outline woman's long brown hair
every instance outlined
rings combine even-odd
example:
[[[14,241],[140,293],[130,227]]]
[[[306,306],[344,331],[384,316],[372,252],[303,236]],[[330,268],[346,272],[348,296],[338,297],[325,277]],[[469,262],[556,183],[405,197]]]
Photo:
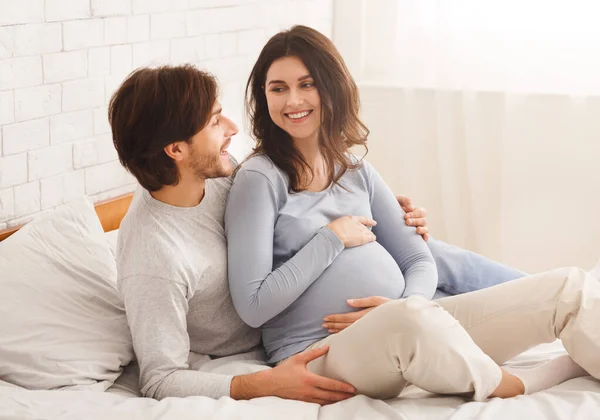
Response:
[[[321,123],[319,135],[319,144],[329,171],[328,175],[330,183],[336,184],[348,169],[357,169],[362,164],[350,161],[346,153],[352,146],[361,145],[367,150],[366,142],[369,131],[359,118],[360,101],[358,89],[339,52],[328,38],[314,29],[301,25],[297,25],[272,37],[263,48],[250,74],[246,88],[246,108],[252,127],[252,132],[256,142],[256,146],[252,155],[265,154],[281,169],[289,176],[290,192],[298,192],[306,189],[306,174],[309,180],[314,176],[312,170],[287,133],[276,125],[270,118],[265,91],[266,75],[273,62],[281,58],[293,56],[299,58],[307,68],[319,92],[321,104]]]

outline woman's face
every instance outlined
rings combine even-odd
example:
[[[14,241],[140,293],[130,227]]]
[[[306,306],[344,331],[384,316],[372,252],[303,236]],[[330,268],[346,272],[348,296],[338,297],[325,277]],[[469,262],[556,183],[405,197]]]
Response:
[[[297,57],[291,56],[275,60],[267,71],[265,86],[265,93],[270,117],[276,125],[288,133],[294,141],[299,141],[317,138],[320,123],[321,109],[320,98],[317,87],[314,85],[314,81],[304,63]]]

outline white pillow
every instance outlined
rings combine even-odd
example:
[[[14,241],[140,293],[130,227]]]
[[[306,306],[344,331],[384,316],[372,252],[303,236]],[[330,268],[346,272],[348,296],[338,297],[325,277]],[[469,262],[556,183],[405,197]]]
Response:
[[[109,247],[112,253],[115,257],[116,259],[116,254],[118,235],[118,228],[117,230],[113,230],[109,232],[104,233],[104,235],[109,245]]]
[[[87,200],[81,200],[63,206],[29,223],[0,244],[0,379],[29,389],[53,389],[67,387],[79,389],[105,390],[116,380],[125,365],[133,359],[133,348],[124,309],[116,288],[116,263],[92,204]]]

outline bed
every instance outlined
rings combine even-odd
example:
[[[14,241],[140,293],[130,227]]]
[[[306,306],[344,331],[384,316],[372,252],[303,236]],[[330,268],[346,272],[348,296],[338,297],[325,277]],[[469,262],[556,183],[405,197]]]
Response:
[[[125,319],[114,294],[116,241],[119,224],[133,198],[130,194],[94,205],[86,200],[68,204],[23,226],[0,232],[0,300],[0,405],[0,419],[162,419],[322,419],[494,419],[600,419],[600,382],[588,377],[571,380],[544,392],[505,400],[495,399],[478,403],[459,397],[439,397],[409,385],[397,399],[380,401],[361,396],[327,407],[272,397],[241,401],[224,398],[217,400],[204,397],[170,398],[160,401],[140,397],[138,383],[138,371],[124,326]],[[201,370],[242,374],[264,368],[264,362],[258,354],[255,359],[241,359],[236,356],[210,361],[201,365]],[[508,364],[533,365],[566,352],[559,341],[534,348],[512,360]]]

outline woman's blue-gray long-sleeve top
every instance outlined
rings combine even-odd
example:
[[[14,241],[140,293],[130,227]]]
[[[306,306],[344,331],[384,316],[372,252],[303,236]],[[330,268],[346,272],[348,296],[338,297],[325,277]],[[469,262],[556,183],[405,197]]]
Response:
[[[322,326],[324,316],[353,311],[346,299],[381,295],[393,299],[419,294],[431,300],[436,289],[438,275],[433,258],[426,244],[414,228],[405,225],[403,212],[391,190],[370,164],[364,160],[361,168],[347,171],[337,184],[320,192],[289,193],[288,177],[265,156],[259,155],[247,160],[236,175],[229,195],[225,218],[225,227],[228,243],[228,272],[231,294],[236,309],[243,320],[252,327],[261,327],[263,340],[270,362],[274,363],[302,351],[311,344],[327,336],[328,332]],[[326,225],[342,216],[365,216],[373,218],[378,224],[372,228],[377,241],[345,250],[343,243]]]

